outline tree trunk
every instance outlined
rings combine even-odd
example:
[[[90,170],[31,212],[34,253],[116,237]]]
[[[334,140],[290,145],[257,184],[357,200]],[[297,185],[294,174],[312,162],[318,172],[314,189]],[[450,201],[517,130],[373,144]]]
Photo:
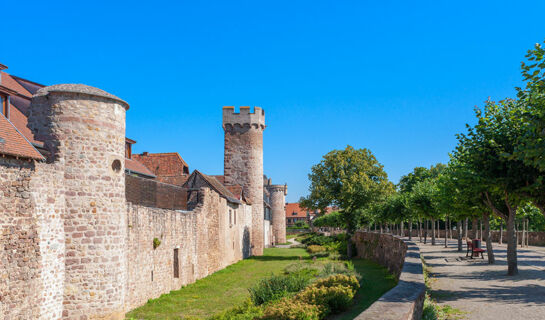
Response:
[[[473,219],[472,224],[472,235],[473,239],[477,239],[478,234],[476,233],[478,233],[477,224],[477,219]]]
[[[463,237],[467,239],[468,237],[468,219],[467,217],[464,221],[463,227],[464,231]]]
[[[403,226],[404,228],[404,223],[403,220],[400,224],[400,236],[403,237],[404,237],[404,233]]]
[[[503,220],[504,219],[500,218],[500,229],[499,244],[502,244],[503,242]]]
[[[448,218],[446,218],[445,223],[445,233],[444,238],[445,242],[444,245],[446,249],[448,246],[447,229],[447,224]]]
[[[418,228],[419,242],[422,242],[422,223],[420,219],[418,221]]]
[[[522,246],[523,248],[526,243],[526,219],[522,219]]]
[[[347,256],[349,260],[351,258],[353,254],[352,249],[353,249],[352,240],[351,241],[352,236],[348,233],[347,232],[348,237],[347,242]]]
[[[525,232],[526,230],[525,237],[525,247],[528,247],[529,230],[529,221],[527,217],[525,220],[526,225]]]
[[[483,224],[482,219],[479,220],[480,226],[480,239],[483,239]]]
[[[410,242],[412,239],[412,229],[413,225],[412,220],[413,219],[409,220],[409,225],[408,228],[409,226],[408,236]]]
[[[493,251],[492,242],[490,235],[490,218],[489,214],[483,214],[484,223],[485,227],[485,233],[483,238],[486,240],[486,244],[488,261],[489,264],[494,264],[495,260]]]
[[[515,227],[515,218],[516,210],[510,209],[508,213],[507,226],[507,257],[508,271],[508,275],[514,275],[518,274],[517,259],[517,237]]]
[[[435,242],[436,237],[435,230],[435,221],[432,217],[431,221],[432,227],[432,235],[431,244],[433,245],[437,244]]]
[[[458,221],[457,224],[458,238],[457,236],[458,242],[458,250],[460,253],[463,249],[462,242],[462,235],[463,237],[462,230],[462,222]]]
[[[429,221],[427,220],[425,220],[424,238],[424,244],[428,243],[427,242],[428,228]]]

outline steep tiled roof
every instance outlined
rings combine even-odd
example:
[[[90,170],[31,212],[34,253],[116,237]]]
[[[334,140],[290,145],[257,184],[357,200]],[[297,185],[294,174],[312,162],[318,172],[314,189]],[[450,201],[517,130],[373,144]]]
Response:
[[[125,158],[125,169],[136,173],[139,174],[154,178],[155,176],[146,166],[136,160]]]
[[[286,203],[285,210],[287,219],[288,218],[300,218],[307,217],[307,212],[308,210],[310,216],[312,217],[316,215],[315,211],[311,210],[304,209],[299,206],[299,203]],[[338,210],[338,208],[334,207],[327,207],[325,213],[327,214],[332,212]],[[294,214],[295,211],[295,216]]]
[[[206,183],[209,187],[217,192],[228,200],[235,203],[240,203],[241,201],[225,186],[221,183],[213,176],[209,176],[204,174],[197,170],[194,170],[188,180],[184,185],[184,187],[190,188],[194,187],[189,185],[190,182],[194,183],[194,176],[200,176]]]
[[[171,176],[183,174],[183,166],[189,167],[183,159],[178,153],[143,153],[141,154],[133,154],[132,157],[137,160],[144,164],[158,176]]]
[[[0,113],[0,154],[4,154],[18,157],[34,159],[43,160],[44,158],[25,138],[16,128],[4,115]]]
[[[28,118],[27,118],[30,105],[30,100],[26,98],[14,96],[11,99],[10,116],[9,114],[10,120],[16,127],[25,137],[29,141],[34,144],[39,146],[43,145],[43,143],[35,139],[34,135],[27,125],[28,123]]]
[[[10,75],[6,72],[0,71],[1,80],[1,85],[7,88],[17,92],[17,93],[26,97],[31,98],[32,94],[18,82]]]

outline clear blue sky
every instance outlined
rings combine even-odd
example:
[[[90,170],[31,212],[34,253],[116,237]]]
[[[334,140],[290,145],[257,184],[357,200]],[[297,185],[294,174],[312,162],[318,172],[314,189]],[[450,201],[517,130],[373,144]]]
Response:
[[[328,151],[350,145],[359,148],[369,148],[383,165],[394,183],[416,166],[425,166],[446,161],[456,142],[454,134],[463,130],[465,123],[473,121],[473,106],[481,104],[489,96],[496,99],[514,95],[514,86],[521,84],[520,63],[528,49],[545,38],[543,19],[545,1],[272,1],[219,2],[174,1],[109,1],[6,1],[2,4],[3,36],[0,53],[0,62],[9,66],[8,72],[45,84],[82,83],[102,88],[128,101],[131,107],[127,115],[127,136],[137,140],[135,152],[179,152],[189,165],[210,174],[221,174],[223,170],[223,132],[221,126],[221,107],[225,105],[256,105],[265,108],[268,128],[264,132],[264,170],[275,183],[289,183],[288,201],[292,202],[307,194],[309,169]]]

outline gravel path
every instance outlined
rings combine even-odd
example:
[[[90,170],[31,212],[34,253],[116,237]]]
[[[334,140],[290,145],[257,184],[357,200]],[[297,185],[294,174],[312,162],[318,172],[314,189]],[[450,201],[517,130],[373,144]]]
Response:
[[[511,277],[507,276],[506,253],[506,246],[494,244],[494,249],[496,264],[488,265],[486,254],[484,261],[479,258],[473,260],[465,258],[465,243],[463,252],[457,252],[457,242],[453,240],[449,242],[448,248],[444,248],[444,242],[442,238],[436,246],[420,243],[415,239],[427,264],[431,268],[432,278],[431,284],[434,296],[440,304],[448,305],[466,312],[463,316],[466,319],[481,319],[504,320],[519,319],[530,320],[545,319],[545,248],[518,248],[519,275]]]

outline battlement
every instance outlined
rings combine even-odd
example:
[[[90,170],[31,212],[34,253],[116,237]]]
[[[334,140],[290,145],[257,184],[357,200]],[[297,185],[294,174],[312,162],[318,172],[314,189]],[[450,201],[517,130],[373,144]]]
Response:
[[[285,196],[286,194],[287,196],[287,184],[283,185],[267,185],[267,190],[268,188],[269,192],[283,192]]]
[[[246,126],[253,126],[261,129],[265,129],[265,113],[263,109],[259,107],[254,107],[254,112],[251,112],[251,108],[248,106],[241,106],[238,114],[235,111],[235,107],[231,106],[223,106],[223,128],[226,129],[228,128],[226,127],[238,125],[242,127]]]

